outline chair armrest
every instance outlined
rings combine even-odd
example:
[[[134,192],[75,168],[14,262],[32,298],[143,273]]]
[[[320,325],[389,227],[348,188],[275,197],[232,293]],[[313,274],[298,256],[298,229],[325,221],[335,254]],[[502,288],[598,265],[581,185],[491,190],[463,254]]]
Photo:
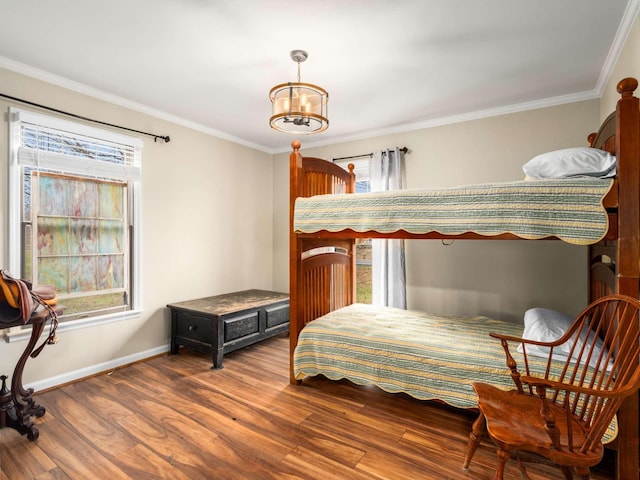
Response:
[[[572,385],[565,384],[558,382],[538,377],[527,375],[521,375],[521,380],[522,382],[535,387],[543,387],[546,389],[557,389],[568,390],[564,387],[569,387]]]
[[[563,391],[577,393],[584,395],[592,395],[609,398],[623,398],[634,391],[633,387],[625,388],[618,390],[614,392],[605,390],[601,390],[569,384],[527,375],[521,375],[520,378],[521,382],[530,385],[534,387],[538,386],[559,391]]]
[[[518,366],[516,361],[509,350],[509,342],[520,343],[549,347],[551,352],[558,343],[556,342],[540,342],[519,337],[490,332],[489,335],[492,337],[500,340],[506,356],[506,363],[511,372],[511,377],[520,393],[524,392],[521,381],[521,375],[518,370]],[[530,374],[529,367],[528,355],[525,347],[522,352],[524,359],[526,376]],[[551,357],[549,357],[548,362],[547,369],[549,368]],[[529,392],[533,393],[532,388]],[[537,377],[528,377],[532,379]]]
[[[489,335],[494,338],[496,338],[502,340],[517,342],[526,341],[525,339],[513,336],[501,334],[500,333],[490,332]]]
[[[494,338],[510,342],[518,343],[522,343],[540,346],[550,347],[559,345],[565,342],[563,341],[558,341],[562,339],[558,339],[552,342],[542,342],[529,339],[496,333],[490,331],[489,335]]]

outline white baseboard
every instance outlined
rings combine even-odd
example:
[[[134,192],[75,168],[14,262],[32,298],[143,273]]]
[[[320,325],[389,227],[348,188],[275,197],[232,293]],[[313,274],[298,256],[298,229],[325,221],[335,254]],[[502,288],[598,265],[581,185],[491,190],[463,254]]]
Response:
[[[98,374],[112,370],[121,366],[129,364],[149,358],[164,353],[169,352],[170,348],[169,344],[130,355],[113,359],[109,361],[89,366],[84,368],[24,385],[28,388],[33,388],[35,393],[36,392],[79,380]]]

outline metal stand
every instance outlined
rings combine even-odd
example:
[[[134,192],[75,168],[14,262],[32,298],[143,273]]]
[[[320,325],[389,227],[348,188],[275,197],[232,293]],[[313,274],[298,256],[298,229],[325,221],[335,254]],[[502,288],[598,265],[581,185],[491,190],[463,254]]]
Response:
[[[0,390],[0,428],[8,427],[17,430],[21,435],[27,435],[28,440],[36,440],[40,434],[30,417],[41,417],[45,414],[45,408],[37,404],[32,398],[33,388],[26,389],[22,383],[22,377],[25,365],[34,350],[46,323],[49,318],[49,313],[45,311],[33,315],[28,323],[32,325],[31,337],[25,349],[15,366],[11,382],[11,391],[7,390],[6,381],[8,376],[0,375],[2,383]]]

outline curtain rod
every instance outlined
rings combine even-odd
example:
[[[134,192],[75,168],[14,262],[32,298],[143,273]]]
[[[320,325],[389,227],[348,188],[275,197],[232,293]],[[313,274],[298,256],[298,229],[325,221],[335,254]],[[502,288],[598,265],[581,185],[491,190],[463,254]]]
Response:
[[[370,152],[372,153],[358,155],[342,157],[333,158],[333,161],[340,160],[350,159],[364,157],[372,157],[374,152]],[[403,147],[399,149],[399,150],[406,154],[408,152],[408,148],[407,147]]]
[[[0,93],[0,97],[3,97],[15,101],[33,106],[54,112],[87,121],[124,130],[133,132],[153,137],[155,142],[160,139],[167,143],[171,140],[168,135],[158,135],[133,129],[89,118],[54,108],[50,107],[26,100]]]

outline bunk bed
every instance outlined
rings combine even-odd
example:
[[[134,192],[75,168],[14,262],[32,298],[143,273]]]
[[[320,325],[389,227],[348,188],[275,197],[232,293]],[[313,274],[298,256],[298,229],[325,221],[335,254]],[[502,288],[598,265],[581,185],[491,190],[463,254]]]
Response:
[[[411,222],[389,227],[380,222],[396,222],[397,218],[378,219],[373,222],[353,217],[353,213],[372,207],[350,204],[340,207],[340,202],[354,202],[355,178],[352,170],[346,171],[331,162],[301,155],[299,142],[293,141],[290,165],[290,382],[297,385],[306,374],[321,373],[331,378],[331,370],[313,372],[313,368],[306,364],[305,353],[314,338],[304,340],[304,327],[312,322],[316,325],[334,316],[340,316],[344,329],[353,328],[352,335],[368,330],[367,326],[350,324],[349,319],[376,318],[376,312],[359,311],[355,302],[355,241],[361,238],[454,239],[502,240],[525,239],[558,239],[574,244],[589,245],[589,302],[613,292],[638,298],[640,293],[640,112],[638,98],[633,95],[639,83],[634,78],[619,81],[617,88],[620,95],[616,109],[588,139],[590,147],[608,152],[616,157],[616,175],[614,180],[590,179],[584,183],[568,181],[576,196],[594,196],[597,206],[583,207],[593,212],[586,229],[579,226],[572,232],[550,229],[549,225],[563,224],[561,218],[573,218],[574,213],[558,213],[559,217],[526,224],[520,217],[508,225],[482,224],[487,217],[482,212],[473,220],[451,227],[420,222],[421,215],[411,215]],[[639,461],[638,414],[638,395],[624,403],[618,415],[618,433],[612,448],[617,448],[617,478],[637,478]],[[378,386],[389,391],[406,391],[417,398],[437,399],[462,408],[473,407],[467,399],[452,399],[441,393],[410,391],[406,384],[385,384],[378,381]],[[496,184],[480,194],[506,199],[515,186]],[[538,201],[547,201],[545,195],[572,195],[571,191],[558,190],[550,181],[551,193],[534,192]],[[395,211],[399,207],[378,208],[391,198],[373,200],[373,211]],[[497,330],[504,328],[483,318],[474,322]],[[448,189],[436,193],[435,198],[458,197]],[[524,187],[536,189],[546,182],[533,181]],[[487,186],[471,186],[471,196],[475,195]],[[335,211],[341,211],[346,223],[336,219]],[[314,218],[300,212],[306,209],[317,214]],[[400,192],[400,203],[406,203],[406,192]],[[333,377],[344,376],[338,366]],[[408,332],[406,339],[415,340],[415,333]],[[347,362],[353,357],[346,353],[341,360]],[[339,202],[329,207],[323,205],[327,202]],[[368,383],[370,378],[362,378],[360,383]],[[538,214],[533,206],[531,216]],[[423,208],[439,208],[434,204]]]

